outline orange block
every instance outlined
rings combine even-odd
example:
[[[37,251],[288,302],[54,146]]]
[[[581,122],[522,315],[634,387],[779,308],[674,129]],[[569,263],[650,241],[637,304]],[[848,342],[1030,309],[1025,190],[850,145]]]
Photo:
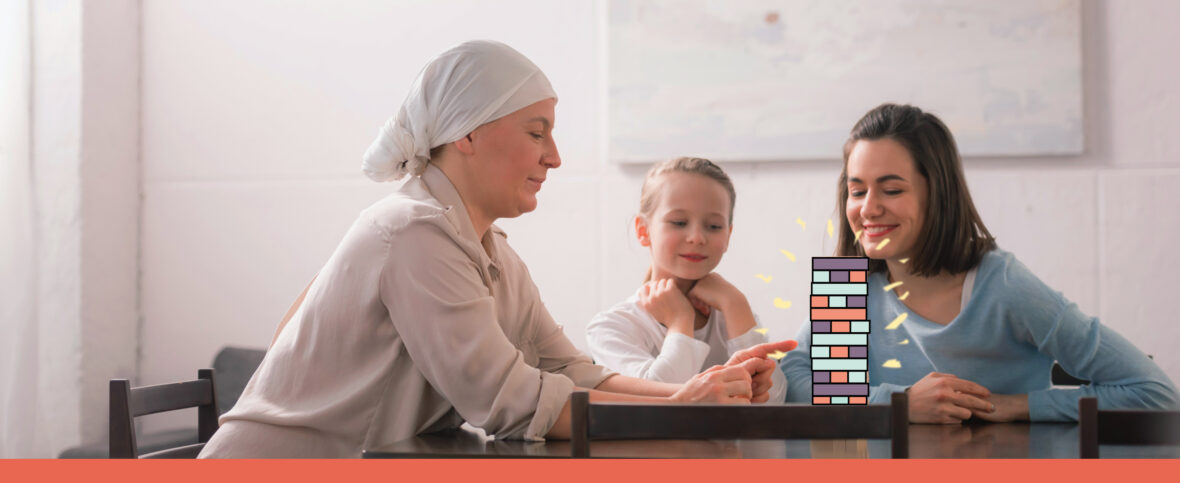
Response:
[[[813,397],[813,404],[830,404],[830,397]]]
[[[834,346],[830,348],[830,358],[848,358],[848,347],[840,346]]]
[[[850,397],[849,400],[849,404],[867,404],[867,398],[865,397]]]
[[[813,308],[826,308],[828,305],[828,296],[812,296],[810,306]]]
[[[866,309],[862,308],[811,308],[811,320],[867,320]]]
[[[831,324],[831,332],[835,333],[840,332],[846,333],[850,331],[850,321],[833,321]]]
[[[832,372],[830,382],[833,383],[847,383],[847,372]]]
[[[865,278],[866,274],[865,271],[849,271],[849,282],[865,282]]]

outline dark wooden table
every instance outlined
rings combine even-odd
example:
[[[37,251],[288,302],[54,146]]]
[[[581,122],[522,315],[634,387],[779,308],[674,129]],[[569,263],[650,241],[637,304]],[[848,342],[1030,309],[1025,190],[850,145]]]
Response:
[[[1072,423],[1016,423],[1000,424],[971,422],[961,425],[909,425],[910,458],[1078,458],[1078,427]],[[591,445],[591,457],[616,458],[889,458],[889,440],[633,440],[628,441],[594,441]],[[515,440],[496,440],[485,435],[482,430],[465,425],[462,429],[452,432],[422,435],[364,452],[364,458],[569,458],[571,453],[569,441],[534,443]],[[1103,445],[1100,450],[1102,458],[1180,458],[1180,446],[1155,447]]]

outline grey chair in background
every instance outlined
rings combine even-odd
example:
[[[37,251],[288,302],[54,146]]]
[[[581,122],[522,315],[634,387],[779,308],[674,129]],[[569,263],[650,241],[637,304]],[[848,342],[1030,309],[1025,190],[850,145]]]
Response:
[[[1075,377],[1066,371],[1059,363],[1055,361],[1051,370],[1051,384],[1057,386],[1076,386],[1087,385],[1091,383],[1091,381]],[[1148,359],[1154,360],[1152,354],[1147,354]]]

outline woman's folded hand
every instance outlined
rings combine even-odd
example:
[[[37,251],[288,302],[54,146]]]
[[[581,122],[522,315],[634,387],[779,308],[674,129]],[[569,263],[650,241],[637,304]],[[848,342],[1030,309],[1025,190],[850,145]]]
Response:
[[[682,385],[681,389],[671,396],[672,402],[687,402],[741,404],[746,404],[750,402],[753,396],[752,385],[752,377],[758,370],[757,360],[752,360],[748,363],[720,366],[714,366],[694,377]]]

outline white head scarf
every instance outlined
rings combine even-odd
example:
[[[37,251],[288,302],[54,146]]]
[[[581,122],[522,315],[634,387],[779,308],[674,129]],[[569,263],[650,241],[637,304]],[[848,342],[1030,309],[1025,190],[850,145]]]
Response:
[[[420,72],[398,112],[381,127],[377,136],[364,155],[362,167],[366,175],[376,181],[399,180],[407,174],[419,175],[424,171],[432,148],[461,139],[478,127],[542,100],[557,97],[544,73],[522,54],[500,42],[481,40],[465,42],[438,55]]]

